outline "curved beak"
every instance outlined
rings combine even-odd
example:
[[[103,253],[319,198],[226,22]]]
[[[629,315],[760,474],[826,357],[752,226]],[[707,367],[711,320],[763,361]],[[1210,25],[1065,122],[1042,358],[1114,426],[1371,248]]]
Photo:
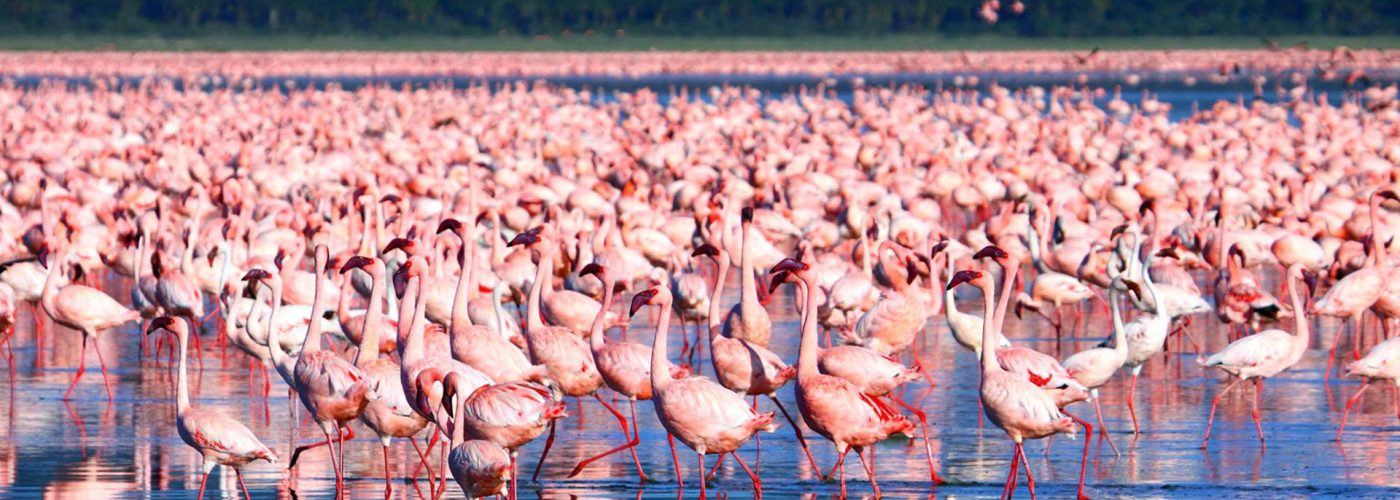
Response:
[[[357,255],[350,257],[340,269],[338,273],[343,274],[352,269],[361,269],[373,263],[373,259],[371,258]]]
[[[455,219],[451,218],[447,218],[442,220],[438,227],[436,232],[440,234],[446,231],[460,231],[462,227],[461,223]]]
[[[978,271],[964,270],[956,272],[950,280],[946,287],[946,289],[950,290],[964,283],[974,280],[980,275]]]
[[[590,263],[584,266],[579,272],[579,276],[597,275],[601,280],[601,276],[605,269],[601,265],[596,263]]]
[[[174,324],[174,319],[168,316],[164,316],[153,319],[150,323],[145,333],[148,335],[158,330],[168,329]]]
[[[692,257],[707,256],[713,257],[718,256],[718,248],[711,244],[706,243],[700,245],[695,248],[692,254]]]
[[[773,274],[784,272],[792,273],[806,270],[810,267],[807,264],[791,258],[785,258],[773,267],[769,272]]]
[[[271,274],[261,269],[255,268],[250,270],[243,276],[242,281],[255,281],[270,278]]]
[[[650,302],[658,293],[655,288],[651,288],[640,292],[633,297],[629,312],[629,317],[634,315],[644,306],[650,303]]]
[[[407,249],[413,246],[413,240],[402,238],[393,238],[385,247],[382,252],[386,254],[394,250],[402,250],[406,253],[411,253]]]
[[[774,274],[769,285],[768,293],[772,295],[780,285],[784,284],[791,274],[790,272],[784,271],[780,271]]]
[[[994,245],[990,245],[978,251],[974,256],[975,259],[981,259],[989,257],[999,260],[1007,258],[1008,256],[1007,252]]]

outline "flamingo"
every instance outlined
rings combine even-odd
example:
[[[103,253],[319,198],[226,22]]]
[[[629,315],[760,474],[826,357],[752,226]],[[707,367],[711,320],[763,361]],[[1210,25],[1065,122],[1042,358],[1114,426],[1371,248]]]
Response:
[[[493,320],[497,324],[496,328],[474,325],[468,313],[476,280],[475,276],[476,244],[473,237],[474,225],[469,229],[456,219],[448,218],[439,223],[439,232],[452,231],[459,239],[465,250],[453,304],[449,333],[453,358],[474,368],[491,378],[496,383],[502,383],[523,380],[542,382],[548,377],[547,367],[540,365],[532,365],[521,350],[509,342],[502,332],[508,331],[502,324],[507,320],[504,314],[495,314]],[[492,291],[493,309],[498,304],[508,286],[498,281],[496,288],[501,292]]]
[[[426,457],[412,438],[427,426],[427,419],[415,412],[409,404],[399,376],[401,369],[399,365],[391,360],[379,357],[379,340],[383,314],[382,306],[387,290],[385,279],[386,269],[382,260],[370,257],[352,256],[338,272],[343,275],[354,269],[366,270],[372,282],[369,300],[360,335],[361,340],[354,365],[364,372],[368,384],[374,387],[379,399],[368,402],[359,418],[378,435],[383,453],[385,472],[385,498],[392,496],[392,477],[389,456],[389,444],[394,437],[408,439],[418,453],[423,465],[427,466]]]
[[[604,267],[596,263],[590,263],[580,270],[580,276],[596,275],[604,284],[602,307],[592,323],[589,336],[590,349],[599,372],[607,386],[628,399],[634,427],[637,423],[636,400],[650,400],[653,395],[650,379],[649,348],[641,344],[621,341],[606,341],[604,329],[607,318],[604,312],[610,310],[616,287],[616,278]],[[618,418],[626,441],[620,446],[603,452],[579,462],[568,477],[575,476],[591,463],[602,458],[625,449],[630,451],[640,480],[646,482],[646,476],[634,449],[640,441],[639,429],[630,432],[626,418],[594,392],[595,399]],[[668,364],[667,368],[671,378],[683,378],[689,375],[689,370]]]
[[[315,247],[315,266],[312,272],[317,279],[312,304],[313,313],[308,329],[308,337],[297,359],[293,374],[299,398],[325,436],[325,444],[331,451],[332,466],[335,470],[337,495],[343,495],[343,468],[344,436],[339,432],[349,422],[359,418],[369,402],[379,399],[377,391],[363,370],[331,351],[322,349],[322,314],[327,266],[329,262],[329,251],[323,244]],[[337,435],[340,447],[338,452],[330,440],[333,430]]]
[[[48,269],[41,297],[42,306],[47,315],[55,322],[66,327],[80,331],[82,335],[82,348],[77,371],[63,399],[68,402],[72,392],[84,373],[87,348],[90,340],[102,331],[141,319],[139,312],[126,308],[102,291],[83,285],[74,283],[59,288],[56,277],[60,269],[70,264],[69,254],[62,249],[51,266],[48,259],[48,250],[44,247],[37,256],[40,264]],[[100,347],[95,342],[92,346],[98,357],[109,404],[115,399]]]
[[[1053,398],[1030,381],[1005,370],[998,364],[992,322],[984,321],[982,346],[981,375],[979,390],[987,418],[1006,432],[1015,444],[1003,497],[1009,497],[1015,490],[1017,464],[1025,464],[1030,494],[1034,497],[1034,483],[1023,448],[1024,439],[1038,439],[1061,433],[1073,435],[1076,429],[1074,420],[1063,414]],[[965,270],[956,273],[947,285],[950,289],[964,283],[971,283],[983,292],[984,318],[995,317],[993,302],[994,290],[989,275],[980,271]]]
[[[1381,298],[1382,291],[1386,286],[1386,271],[1382,269],[1386,253],[1379,239],[1381,222],[1379,216],[1383,199],[1400,201],[1395,192],[1390,190],[1378,190],[1369,197],[1370,236],[1372,251],[1364,266],[1335,283],[1313,306],[1313,310],[1316,314],[1351,319],[1354,333],[1360,328],[1360,316]],[[1336,332],[1329,352],[1327,368],[1324,374],[1324,382],[1330,377],[1341,332]],[[1358,334],[1356,342],[1361,342]]]
[[[1118,451],[1107,431],[1103,419],[1098,389],[1108,383],[1112,377],[1126,362],[1128,354],[1128,343],[1118,301],[1118,286],[1123,283],[1122,278],[1115,278],[1109,289],[1109,301],[1113,337],[1112,347],[1097,347],[1076,353],[1065,359],[1062,363],[1068,374],[1089,390],[1093,402],[1100,431],[1113,448],[1116,455]],[[1138,284],[1128,281],[1126,286],[1137,290]]]
[[[515,491],[507,485],[515,476],[512,469],[512,460],[506,449],[490,441],[479,439],[465,440],[464,418],[462,406],[466,404],[466,398],[453,398],[461,401],[447,401],[454,428],[451,439],[451,449],[448,460],[450,471],[465,495],[470,498],[478,498],[495,495],[501,495],[512,499]]]
[[[725,388],[713,380],[697,375],[674,380],[667,371],[667,336],[671,312],[671,295],[665,284],[639,292],[634,296],[630,309],[631,316],[647,304],[659,305],[660,315],[651,353],[651,381],[653,392],[653,406],[658,418],[669,434],[668,439],[677,438],[697,453],[700,488],[700,498],[706,498],[704,455],[709,454],[731,454],[749,475],[756,492],[762,492],[761,481],[735,451],[760,431],[773,432],[776,428],[773,412],[759,414],[744,401],[743,397]],[[679,471],[678,460],[673,453],[673,459]]]
[[[848,451],[855,450],[862,463],[876,497],[881,495],[873,467],[873,455],[868,463],[864,456],[864,449],[874,445],[894,434],[902,434],[911,437],[914,424],[878,399],[867,395],[857,386],[844,378],[821,374],[818,369],[817,323],[816,310],[818,306],[815,294],[809,291],[803,313],[798,369],[797,399],[799,411],[809,428],[833,442],[840,457],[829,476],[840,471],[842,495],[845,496],[844,459]],[[796,278],[808,291],[815,287],[806,272],[810,268],[807,264],[791,259],[785,259],[771,270],[776,282],[788,275]]]
[[[201,455],[203,472],[198,498],[202,500],[210,473],[217,464],[233,468],[245,498],[251,498],[241,475],[241,467],[257,460],[264,460],[270,463],[277,463],[277,455],[259,440],[247,427],[237,420],[202,407],[191,406],[186,367],[188,327],[184,323],[167,316],[152,319],[146,334],[157,331],[165,331],[174,333],[179,356],[176,386],[176,425],[178,433],[183,441]]]
[[[459,415],[465,432],[464,437],[492,442],[508,451],[511,482],[510,491],[516,492],[517,456],[519,449],[555,427],[555,422],[567,416],[565,406],[551,389],[537,383],[521,381],[475,387],[476,381],[460,372],[449,372],[443,375],[435,368],[419,375],[428,378],[442,376],[442,403],[449,406],[451,402],[469,389],[462,403],[462,411]]]
[[[1281,330],[1272,329],[1242,338],[1233,342],[1220,352],[1208,357],[1202,365],[1209,367],[1217,367],[1237,379],[1232,382],[1213,399],[1205,435],[1201,445],[1204,450],[1208,445],[1215,410],[1223,396],[1242,381],[1251,380],[1255,387],[1252,414],[1262,447],[1266,446],[1258,411],[1259,400],[1262,396],[1262,384],[1264,380],[1292,367],[1300,360],[1307,349],[1310,337],[1307,319],[1302,300],[1298,294],[1296,280],[1304,279],[1312,291],[1314,280],[1310,271],[1305,273],[1303,263],[1295,263],[1289,267],[1286,275],[1289,296],[1294,309],[1295,333],[1291,335]]]
[[[772,325],[768,313],[759,300],[756,281],[754,233],[752,228],[753,212],[752,207],[744,207],[741,211],[741,227],[742,231],[740,256],[741,276],[740,274],[741,293],[740,302],[733,307],[726,316],[723,328],[723,336],[743,340],[759,347],[767,348],[771,338]]]
[[[1347,417],[1354,406],[1371,383],[1378,383],[1388,381],[1392,383],[1395,394],[1397,417],[1400,417],[1400,337],[1386,340],[1375,345],[1361,359],[1354,361],[1347,366],[1347,374],[1362,377],[1363,381],[1361,386],[1353,396],[1348,399],[1342,416],[1342,420],[1336,435],[1336,440],[1340,441],[1347,421]]]

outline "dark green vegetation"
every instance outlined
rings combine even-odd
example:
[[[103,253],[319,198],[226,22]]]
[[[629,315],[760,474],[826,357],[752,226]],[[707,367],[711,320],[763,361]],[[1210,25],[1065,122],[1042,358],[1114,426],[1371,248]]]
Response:
[[[392,36],[406,48],[445,48],[431,36],[451,37],[474,35],[487,48],[512,48],[536,37],[594,39],[632,38],[639,35],[666,36],[835,37],[895,35],[895,43],[938,36],[996,35],[1000,37],[1105,37],[1202,35],[1244,37],[1266,35],[1400,35],[1400,2],[1393,0],[1023,0],[1026,9],[1020,16],[1011,14],[1012,0],[1002,0],[999,23],[991,26],[976,15],[980,0],[483,0],[0,0],[0,32],[16,37],[41,34],[55,48],[60,35],[124,35],[128,41],[150,37],[247,39],[250,46],[258,35],[337,35],[361,37]],[[617,43],[620,49],[648,48],[645,41]],[[558,42],[546,49],[569,48],[574,42]],[[762,41],[752,42],[755,49],[775,49]],[[606,51],[613,42],[588,42]],[[811,48],[824,48],[819,38]],[[489,47],[493,42],[511,47]]]

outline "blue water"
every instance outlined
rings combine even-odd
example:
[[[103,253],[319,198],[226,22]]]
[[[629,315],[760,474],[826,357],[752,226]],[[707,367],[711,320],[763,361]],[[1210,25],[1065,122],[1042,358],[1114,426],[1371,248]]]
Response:
[[[1222,376],[1195,366],[1193,352],[1169,355],[1148,365],[1138,385],[1137,411],[1144,434],[1134,440],[1124,400],[1128,380],[1122,376],[1101,390],[1106,422],[1123,454],[1117,457],[1100,437],[1092,441],[1087,493],[1094,498],[1217,497],[1229,498],[1400,497],[1400,428],[1390,387],[1374,387],[1352,415],[1343,444],[1332,440],[1344,401],[1359,385],[1350,379],[1323,384],[1322,370],[1336,324],[1328,320],[1315,322],[1313,346],[1299,366],[1266,382],[1262,410],[1268,448],[1260,448],[1249,412],[1251,393],[1243,385],[1221,403],[1210,448],[1199,449],[1211,397],[1223,388]],[[37,351],[29,317],[23,316],[15,340],[15,376],[0,395],[0,498],[187,498],[199,485],[199,459],[174,433],[173,383],[166,368],[141,360],[135,325],[104,334],[99,341],[117,384],[117,402],[108,406],[95,360],[88,358],[89,370],[70,405],[60,401],[77,363],[78,335],[61,330]],[[886,495],[893,498],[941,496],[989,498],[1000,494],[1011,449],[1007,436],[989,424],[979,429],[974,357],[953,343],[940,316],[929,320],[921,352],[938,385],[913,384],[907,398],[929,389],[918,405],[928,412],[937,467],[949,483],[931,490],[921,443],[900,439],[880,444],[877,454],[878,478]],[[527,481],[544,439],[522,449],[522,498],[695,498],[696,456],[682,448],[680,458],[687,489],[678,490],[664,436],[648,403],[640,402],[643,465],[656,482],[637,485],[629,456],[618,453],[573,479],[563,479],[576,461],[621,442],[616,423],[596,401],[583,401],[583,413],[564,419],[539,483]],[[244,421],[262,439],[284,456],[276,466],[260,462],[245,468],[244,475],[255,498],[327,498],[335,485],[325,452],[308,452],[294,471],[285,470],[291,430],[285,387],[274,373],[267,415],[260,399],[251,398],[247,362],[232,350],[224,367],[211,336],[204,341],[205,367],[194,390],[196,404],[216,407]],[[766,498],[829,497],[839,492],[836,484],[816,481],[785,422],[781,428],[740,451],[749,463],[758,465]],[[1047,453],[1045,441],[1027,442],[1027,452],[1041,498],[1072,498],[1084,436],[1058,439]],[[1009,338],[1061,358],[1096,343],[1109,329],[1105,317],[1091,318],[1078,344],[1071,331],[1057,344],[1052,328],[1039,321],[1009,319]],[[347,447],[349,487],[355,498],[383,498],[383,468],[379,446],[365,428]],[[797,326],[789,295],[775,300],[774,351],[795,363]],[[416,460],[409,445],[399,442],[391,450],[396,499],[427,496],[426,482],[403,482]],[[748,477],[730,460],[711,486],[711,492],[738,498],[753,496]],[[1214,352],[1227,342],[1213,318],[1200,317],[1191,329]],[[871,492],[857,461],[849,460],[846,468],[850,494],[861,497]],[[836,461],[830,442],[808,434],[817,462],[826,469]],[[210,481],[211,495],[232,496],[238,483],[218,470]],[[651,325],[642,313],[633,324],[631,339],[650,342]],[[1093,408],[1080,404],[1069,410],[1092,420]],[[317,433],[303,424],[300,442],[311,442]],[[795,408],[790,388],[779,393],[789,409]],[[680,355],[676,330],[671,347],[673,360]],[[1350,335],[1338,351],[1351,354]],[[1027,495],[1023,477],[1017,495]]]

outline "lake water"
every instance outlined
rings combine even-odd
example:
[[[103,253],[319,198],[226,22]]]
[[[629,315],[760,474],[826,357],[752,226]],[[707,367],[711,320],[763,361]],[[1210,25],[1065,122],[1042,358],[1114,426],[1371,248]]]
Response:
[[[1161,357],[1147,366],[1138,387],[1137,408],[1144,434],[1134,440],[1124,400],[1128,379],[1122,375],[1101,390],[1106,422],[1123,454],[1117,457],[1102,439],[1093,438],[1087,493],[1094,498],[1292,498],[1331,496],[1354,498],[1400,496],[1400,428],[1390,387],[1374,387],[1351,417],[1343,444],[1333,441],[1345,399],[1359,386],[1353,379],[1323,383],[1326,350],[1336,332],[1335,320],[1316,320],[1312,347],[1299,366],[1267,382],[1262,412],[1269,447],[1260,448],[1249,412],[1251,392],[1242,385],[1221,403],[1209,451],[1199,449],[1211,398],[1225,386],[1221,374],[1196,366],[1192,352]],[[78,361],[79,335],[62,329],[46,336],[43,349],[36,349],[30,318],[26,313],[14,338],[13,378],[0,393],[0,498],[187,498],[200,486],[200,459],[175,433],[172,377],[166,368],[141,359],[136,324],[102,334],[100,342],[116,384],[116,402],[108,405],[94,355],[88,358],[89,370],[71,403],[61,399]],[[922,353],[937,383],[918,404],[928,412],[935,456],[947,484],[931,491],[921,443],[895,439],[878,446],[878,475],[887,497],[899,498],[943,496],[989,498],[1000,494],[1012,444],[991,424],[978,429],[977,374],[973,355],[955,345],[940,315],[928,321]],[[537,483],[527,479],[544,442],[543,438],[522,449],[522,498],[693,498],[697,495],[694,453],[680,450],[686,490],[678,491],[664,435],[648,402],[640,403],[643,465],[656,482],[639,486],[628,454],[616,454],[574,479],[563,479],[575,462],[621,442],[616,423],[598,403],[584,400],[581,413],[561,421],[556,444]],[[326,498],[334,489],[334,477],[324,448],[306,453],[295,471],[285,469],[291,429],[285,386],[274,373],[267,415],[259,396],[260,381],[249,380],[247,360],[231,348],[225,365],[211,336],[205,338],[203,373],[195,377],[194,401],[240,419],[284,458],[280,464],[257,463],[244,469],[247,484],[255,498]],[[759,467],[767,498],[833,497],[838,485],[815,480],[787,423],[741,450],[742,457]],[[1046,455],[1045,441],[1028,442],[1027,451],[1042,498],[1073,498],[1083,437],[1058,440]],[[356,499],[383,496],[383,468],[378,441],[357,423],[357,437],[347,445],[348,486]],[[1041,321],[1010,319],[1008,337],[1062,359],[1077,349],[1072,331],[1057,344],[1053,330]],[[790,362],[796,362],[797,325],[789,291],[774,302],[774,350]],[[391,454],[396,499],[427,496],[426,481],[404,482],[417,460],[407,442],[395,442]],[[731,459],[717,477],[710,492],[738,498],[752,496],[749,480]],[[1225,330],[1210,316],[1201,316],[1191,329],[1213,352],[1226,344]],[[210,498],[235,497],[238,483],[221,469],[210,480]],[[1110,331],[1099,307],[1077,348],[1089,348]],[[869,495],[869,487],[856,460],[846,466],[851,495]],[[808,439],[819,464],[829,468],[836,459],[831,443],[816,437]],[[637,315],[631,338],[649,342],[652,331],[645,314]],[[309,443],[319,434],[303,423],[300,442]],[[1080,404],[1069,410],[1092,420],[1093,408]],[[795,408],[791,386],[779,393],[789,409]],[[679,356],[679,337],[672,331],[672,360]],[[911,398],[928,387],[917,382],[909,392]],[[1349,334],[1338,352],[1351,353]],[[978,307],[977,301],[964,301],[964,311]],[[1026,497],[1024,477],[1017,495]]]

